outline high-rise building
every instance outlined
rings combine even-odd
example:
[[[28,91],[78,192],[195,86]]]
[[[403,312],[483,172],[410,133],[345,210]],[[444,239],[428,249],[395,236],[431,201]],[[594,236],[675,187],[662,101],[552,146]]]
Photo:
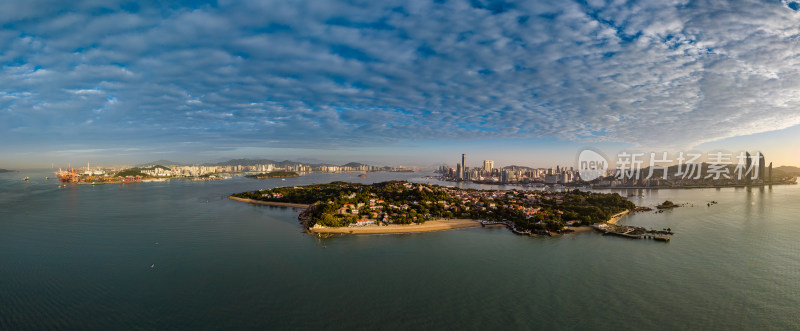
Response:
[[[461,164],[457,163],[456,168],[456,172],[458,176],[458,179],[462,179],[463,181],[464,175],[464,170]]]
[[[750,169],[752,165],[752,161],[749,152],[746,152],[746,171],[745,169],[746,184],[749,185],[751,184],[751,179],[753,175],[754,174],[749,174],[747,173]]]
[[[772,163],[771,161],[768,167],[768,173],[767,182],[771,184],[772,182]]]
[[[488,173],[491,174],[494,166],[494,162],[491,160],[484,160],[484,168],[483,170]]]
[[[460,174],[460,179],[464,180],[464,173],[466,172],[465,161],[465,154],[462,154],[461,167],[462,170]]]
[[[764,154],[759,152],[758,154],[759,156],[759,168],[758,170],[759,174],[759,178],[762,182],[766,181],[765,171],[766,169],[765,158]]]

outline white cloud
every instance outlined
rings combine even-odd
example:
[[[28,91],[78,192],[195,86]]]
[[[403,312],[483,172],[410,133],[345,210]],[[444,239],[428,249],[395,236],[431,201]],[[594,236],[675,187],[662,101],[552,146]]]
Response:
[[[486,3],[480,9],[466,1],[388,1],[356,5],[347,2],[311,3],[300,1],[280,3],[255,1],[176,9],[166,14],[161,8],[141,8],[136,14],[114,9],[108,14],[92,16],[82,3],[70,11],[32,11],[27,3],[17,3],[21,20],[3,19],[14,33],[0,32],[0,80],[3,92],[0,116],[10,135],[14,127],[35,127],[43,134],[62,131],[64,123],[82,123],[88,115],[100,131],[104,124],[129,123],[124,130],[107,129],[92,135],[76,131],[74,139],[86,141],[104,135],[116,140],[137,137],[179,141],[198,139],[210,144],[272,144],[301,147],[342,144],[380,144],[400,140],[469,139],[519,137],[552,137],[593,141],[624,141],[648,147],[685,147],[717,139],[779,129],[800,123],[800,71],[798,14],[784,4],[747,1],[716,3],[677,1],[639,1],[631,3],[592,1],[585,5],[566,1]],[[3,3],[2,7],[12,11],[15,3]]]

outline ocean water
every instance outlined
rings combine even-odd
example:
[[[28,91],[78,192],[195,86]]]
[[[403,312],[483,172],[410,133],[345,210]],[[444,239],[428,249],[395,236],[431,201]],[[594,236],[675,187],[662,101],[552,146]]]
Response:
[[[662,213],[644,213],[624,217],[620,223],[659,229],[669,227],[676,233],[669,243],[608,237],[593,232],[548,238],[519,237],[502,228],[473,228],[430,233],[395,235],[343,236],[322,239],[301,232],[295,209],[244,204],[222,198],[232,193],[268,187],[328,182],[335,180],[368,182],[401,179],[428,182],[418,173],[378,173],[362,179],[353,174],[312,174],[296,178],[257,180],[242,178],[209,182],[175,180],[170,182],[58,187],[49,170],[0,174],[0,330],[56,328],[81,329],[579,329],[800,329],[800,186],[775,186],[771,188],[618,191],[640,205],[653,206],[667,199],[688,205]]]

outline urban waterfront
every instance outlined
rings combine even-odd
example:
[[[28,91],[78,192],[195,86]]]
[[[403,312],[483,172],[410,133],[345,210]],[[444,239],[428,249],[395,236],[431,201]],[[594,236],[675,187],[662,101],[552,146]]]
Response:
[[[121,328],[422,329],[576,329],[655,329],[798,329],[800,310],[800,221],[800,187],[794,184],[769,187],[677,190],[616,190],[636,204],[651,207],[666,200],[690,205],[661,213],[650,212],[626,216],[619,223],[650,228],[670,228],[676,233],[669,243],[606,237],[594,232],[535,238],[514,235],[504,228],[471,228],[421,234],[318,237],[301,232],[296,209],[243,204],[223,198],[232,193],[278,186],[314,184],[338,180],[368,183],[396,179],[478,188],[499,188],[495,186],[462,183],[454,184],[425,179],[430,173],[372,173],[360,179],[358,173],[310,174],[295,178],[258,180],[239,177],[217,181],[172,180],[167,182],[69,186],[59,189],[50,169],[0,174],[0,305],[0,329],[38,328]]]

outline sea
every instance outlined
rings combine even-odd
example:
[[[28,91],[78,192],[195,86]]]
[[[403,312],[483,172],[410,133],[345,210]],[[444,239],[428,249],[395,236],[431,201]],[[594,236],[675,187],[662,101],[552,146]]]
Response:
[[[0,330],[53,329],[147,329],[514,330],[608,330],[675,329],[796,330],[800,328],[800,185],[745,188],[634,190],[614,191],[642,206],[654,206],[668,199],[684,206],[661,213],[647,212],[623,217],[619,223],[656,229],[669,228],[675,233],[668,242],[611,237],[592,232],[549,237],[518,236],[503,228],[471,228],[428,233],[321,237],[304,233],[298,223],[298,209],[247,204],[226,199],[229,194],[266,188],[343,181],[367,183],[394,180],[453,185],[428,178],[430,173],[370,173],[363,179],[357,173],[309,174],[290,179],[250,179],[242,177],[216,181],[175,180],[149,183],[59,186],[50,168],[0,174]],[[475,188],[499,188],[494,186],[466,185]]]

